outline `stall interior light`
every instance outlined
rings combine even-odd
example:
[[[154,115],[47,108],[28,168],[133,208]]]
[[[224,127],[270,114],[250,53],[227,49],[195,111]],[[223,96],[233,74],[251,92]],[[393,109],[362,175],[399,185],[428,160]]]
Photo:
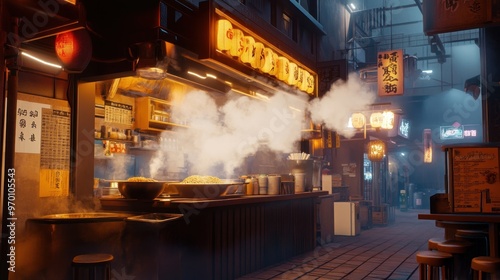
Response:
[[[51,67],[59,69],[62,69],[62,66],[54,63],[49,62],[35,56],[28,53],[24,51],[21,51],[21,55],[22,55],[31,59],[41,64]]]
[[[269,97],[260,93],[256,92],[255,95],[256,96],[262,99],[269,100]]]
[[[142,78],[153,80],[160,80],[165,78],[166,76],[166,72],[162,68],[156,67],[146,67],[142,68],[138,68],[136,71],[137,74]]]
[[[422,73],[428,74],[432,74],[433,72],[433,70],[422,70]]]
[[[216,76],[212,74],[208,73],[204,75],[202,75],[198,73],[192,71],[188,71],[187,73],[201,79],[203,79],[203,80],[208,78],[217,79],[217,76]]]
[[[349,5],[352,10],[356,10],[356,5],[355,7],[354,3],[350,3]]]

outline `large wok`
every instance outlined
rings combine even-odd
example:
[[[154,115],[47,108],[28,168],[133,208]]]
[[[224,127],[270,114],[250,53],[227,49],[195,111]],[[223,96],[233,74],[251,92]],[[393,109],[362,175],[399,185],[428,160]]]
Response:
[[[244,185],[245,186],[244,182],[236,181],[230,181],[228,180],[222,183],[209,184],[199,183],[200,184],[192,183],[191,184],[185,183],[166,183],[165,188],[163,194],[172,197],[192,198],[203,199],[211,199],[232,197],[239,196],[243,195],[245,191]]]
[[[120,181],[116,181],[118,185],[118,189],[122,196],[129,199],[137,199],[150,200],[154,199],[160,195],[164,191],[164,186],[166,182],[142,182]]]

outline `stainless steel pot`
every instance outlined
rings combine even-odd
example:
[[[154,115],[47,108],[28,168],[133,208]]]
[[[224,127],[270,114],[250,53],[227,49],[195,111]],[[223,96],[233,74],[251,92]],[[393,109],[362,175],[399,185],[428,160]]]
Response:
[[[118,185],[119,192],[126,198],[131,199],[137,199],[150,200],[154,199],[160,195],[163,191],[165,182],[140,182],[120,181],[116,181]]]

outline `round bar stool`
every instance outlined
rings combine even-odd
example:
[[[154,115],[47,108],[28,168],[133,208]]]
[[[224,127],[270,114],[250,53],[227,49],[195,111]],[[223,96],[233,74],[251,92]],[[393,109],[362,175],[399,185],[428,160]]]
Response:
[[[438,243],[446,241],[446,239],[445,238],[433,237],[428,240],[428,250],[435,250],[439,249],[437,247]]]
[[[455,239],[460,240],[468,241],[473,244],[473,248],[472,257],[481,256],[489,256],[489,251],[488,232],[483,230],[459,229],[457,229],[455,233]]]
[[[444,252],[453,255],[454,263],[454,275],[463,279],[470,276],[471,252],[472,246],[473,244],[467,241],[455,240],[447,240],[437,244],[437,248],[439,252]]]
[[[416,255],[416,260],[419,265],[419,280],[431,280],[444,279],[448,280],[453,279],[453,267],[454,263],[452,254],[442,252],[434,251],[419,251]],[[436,269],[439,270],[436,274]],[[440,279],[439,274],[441,277]]]
[[[111,280],[110,265],[114,258],[113,255],[109,254],[84,254],[75,256],[72,261],[73,273],[73,280]]]
[[[478,280],[487,279],[500,279],[500,258],[483,256],[473,257],[471,264],[471,268],[473,272],[473,279],[480,279]],[[488,273],[490,277],[483,277],[485,273]]]

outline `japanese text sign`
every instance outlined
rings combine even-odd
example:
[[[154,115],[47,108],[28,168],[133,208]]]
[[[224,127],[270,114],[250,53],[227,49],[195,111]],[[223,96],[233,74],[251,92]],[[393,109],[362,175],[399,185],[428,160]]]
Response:
[[[404,91],[403,54],[403,50],[390,50],[392,51],[379,52],[377,57],[378,91],[379,96],[385,96],[402,95]]]

